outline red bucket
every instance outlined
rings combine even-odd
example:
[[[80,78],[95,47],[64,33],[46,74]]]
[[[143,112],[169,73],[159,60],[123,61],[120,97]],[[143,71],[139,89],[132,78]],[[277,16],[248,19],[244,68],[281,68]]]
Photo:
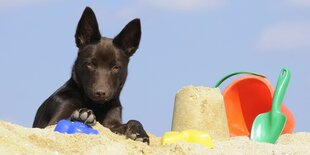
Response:
[[[223,94],[225,105],[227,119],[229,130],[230,136],[249,136],[251,131],[253,122],[257,115],[262,113],[269,112],[271,108],[274,90],[270,82],[266,79],[264,75],[259,74],[250,72],[236,72],[226,76],[216,83],[215,87],[219,87],[221,83],[230,77],[239,74],[251,74],[244,76],[238,78],[229,84],[224,91]],[[295,128],[295,120],[292,112],[283,103],[281,107],[281,112],[286,116],[287,120],[284,128],[282,134],[288,133],[292,133]]]
[[[227,119],[229,128],[230,136],[249,136],[250,134],[253,122],[257,115],[270,111],[272,104],[274,89],[270,82],[266,78],[259,76],[251,75],[247,75],[238,78],[229,84],[226,88],[223,93],[225,104]],[[283,103],[281,107],[281,112],[287,117],[287,121],[284,129],[282,134],[289,133],[293,133],[295,126],[295,122],[294,117],[291,111]]]

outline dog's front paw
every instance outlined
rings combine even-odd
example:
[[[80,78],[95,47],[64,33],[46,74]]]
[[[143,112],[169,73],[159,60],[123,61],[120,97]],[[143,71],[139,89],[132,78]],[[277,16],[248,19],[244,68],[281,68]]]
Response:
[[[143,128],[142,124],[139,122],[134,120],[130,120],[126,125],[126,129],[125,133],[126,137],[132,139],[136,141],[139,141],[149,144],[149,137]]]
[[[90,126],[91,126],[95,125],[96,121],[96,117],[92,110],[90,110],[86,108],[84,108],[76,110],[71,114],[70,119],[72,121],[78,121]]]

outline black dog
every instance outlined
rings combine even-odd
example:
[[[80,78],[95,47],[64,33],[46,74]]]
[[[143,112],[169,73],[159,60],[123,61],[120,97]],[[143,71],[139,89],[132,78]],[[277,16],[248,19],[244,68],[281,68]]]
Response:
[[[76,44],[79,49],[77,58],[72,69],[72,75],[70,79],[41,105],[38,110],[34,120],[33,127],[43,128],[49,125],[55,124],[62,119],[69,119],[83,122],[91,126],[96,120],[104,126],[109,128],[113,132],[126,135],[129,138],[144,142],[149,143],[149,138],[140,122],[133,120],[128,121],[126,124],[122,124],[122,107],[119,99],[120,93],[127,77],[127,67],[129,62],[129,58],[135,53],[139,45],[141,34],[141,27],[139,19],[135,19],[128,23],[120,33],[113,39],[102,37],[99,31],[98,24],[94,13],[91,8],[86,7],[81,17],[76,30],[75,39]]]

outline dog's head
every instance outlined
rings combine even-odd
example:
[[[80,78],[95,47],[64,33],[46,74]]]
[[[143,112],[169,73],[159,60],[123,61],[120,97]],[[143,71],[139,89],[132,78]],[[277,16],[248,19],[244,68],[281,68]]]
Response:
[[[98,24],[94,13],[90,7],[86,7],[81,17],[76,30],[75,39],[76,45],[79,49],[77,58],[73,67],[72,76],[74,80],[82,89],[89,99],[96,103],[104,103],[117,97],[118,97],[127,77],[127,68],[130,56],[134,54],[139,45],[141,34],[140,19],[135,19],[128,23],[118,35],[113,39],[102,37],[99,31]]]

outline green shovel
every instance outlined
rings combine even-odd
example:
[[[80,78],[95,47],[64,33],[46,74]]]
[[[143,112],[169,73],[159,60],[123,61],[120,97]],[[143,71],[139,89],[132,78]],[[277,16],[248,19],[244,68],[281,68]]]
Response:
[[[286,123],[286,115],[282,114],[280,110],[283,99],[291,76],[290,70],[283,68],[280,73],[277,84],[275,92],[273,98],[271,111],[266,113],[260,114],[256,117],[253,123],[251,131],[251,138],[252,140],[260,142],[275,143],[281,134]]]

